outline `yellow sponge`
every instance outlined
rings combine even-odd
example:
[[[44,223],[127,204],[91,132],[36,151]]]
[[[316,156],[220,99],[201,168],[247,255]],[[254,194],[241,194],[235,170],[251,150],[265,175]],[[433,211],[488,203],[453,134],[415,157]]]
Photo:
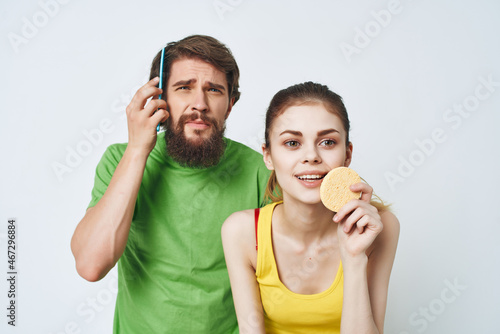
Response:
[[[353,192],[349,189],[350,185],[361,182],[360,176],[352,169],[345,167],[339,167],[330,171],[323,179],[320,189],[320,196],[323,203],[327,208],[335,212],[338,212],[342,206],[352,199],[359,199],[361,195],[361,192]]]

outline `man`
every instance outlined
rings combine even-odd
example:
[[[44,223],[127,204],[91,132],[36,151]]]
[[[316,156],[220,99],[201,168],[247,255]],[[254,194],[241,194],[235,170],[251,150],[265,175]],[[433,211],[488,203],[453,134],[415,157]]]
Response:
[[[236,333],[237,326],[220,236],[221,223],[234,211],[261,206],[268,175],[260,154],[243,145],[223,137],[225,122],[240,94],[238,90],[239,71],[231,52],[223,44],[211,37],[196,35],[166,45],[164,60],[165,90],[157,89],[160,52],[153,61],[150,81],[138,90],[127,108],[129,143],[109,146],[96,169],[95,183],[89,208],[76,229],[71,244],[78,273],[89,281],[101,280],[118,261],[119,287],[115,312],[114,333]],[[156,126],[161,122],[166,131],[157,135]]]

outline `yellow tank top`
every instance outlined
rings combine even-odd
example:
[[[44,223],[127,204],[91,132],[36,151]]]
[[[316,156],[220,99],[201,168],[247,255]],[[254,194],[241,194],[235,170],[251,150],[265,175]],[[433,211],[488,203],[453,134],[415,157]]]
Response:
[[[264,311],[266,333],[340,333],[340,326],[343,297],[343,272],[341,263],[331,286],[326,290],[320,293],[309,295],[305,295],[292,292],[282,283],[279,277],[272,244],[271,227],[272,214],[277,203],[272,203],[262,208],[259,215],[257,232],[258,244],[258,253],[256,274],[260,289],[260,293]]]

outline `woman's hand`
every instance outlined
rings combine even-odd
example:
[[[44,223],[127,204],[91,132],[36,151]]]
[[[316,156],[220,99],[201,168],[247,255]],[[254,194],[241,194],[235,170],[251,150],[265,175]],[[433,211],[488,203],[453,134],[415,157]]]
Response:
[[[370,204],[373,190],[372,187],[365,183],[357,183],[350,186],[350,190],[357,192],[362,191],[361,199],[357,200],[351,200],[340,209],[333,218],[334,222],[338,223],[338,235],[340,246],[341,258],[344,263],[350,259],[362,257],[366,256],[366,252],[383,228],[380,216],[377,209]]]

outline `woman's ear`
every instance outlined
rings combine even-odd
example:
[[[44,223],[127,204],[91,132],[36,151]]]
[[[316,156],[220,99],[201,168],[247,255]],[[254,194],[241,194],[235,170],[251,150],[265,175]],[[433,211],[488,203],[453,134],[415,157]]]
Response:
[[[348,167],[350,165],[352,157],[353,149],[353,145],[350,141],[346,147],[346,157],[344,163],[344,167]]]
[[[263,155],[263,159],[266,166],[269,170],[274,170],[274,168],[270,154],[270,149],[265,146],[267,145],[263,144],[262,147]]]

